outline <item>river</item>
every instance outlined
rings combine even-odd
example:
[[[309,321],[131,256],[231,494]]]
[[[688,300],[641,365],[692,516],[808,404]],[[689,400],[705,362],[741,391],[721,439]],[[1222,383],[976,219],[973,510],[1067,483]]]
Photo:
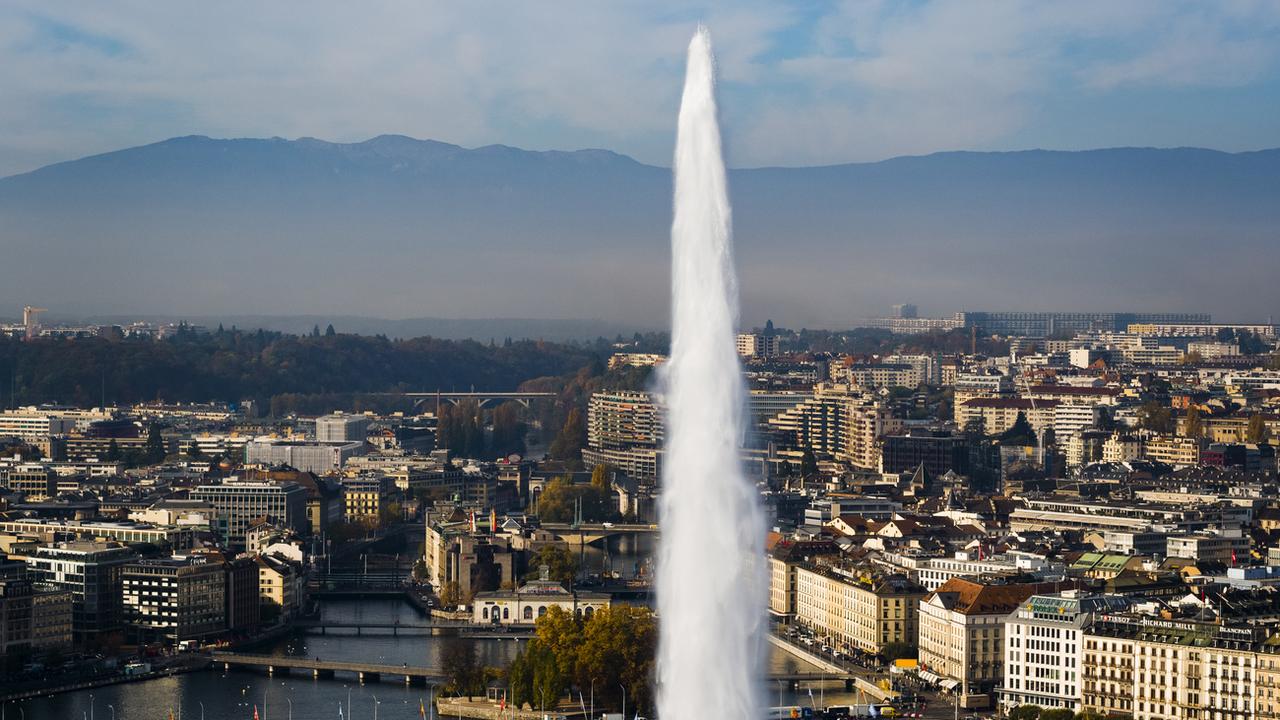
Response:
[[[346,720],[373,719],[375,698],[378,703],[377,718],[389,720],[418,718],[419,701],[429,703],[433,690],[390,681],[361,685],[351,677],[317,680],[302,674],[271,678],[256,672],[213,670],[159,679],[115,685],[7,704],[3,720],[168,720],[171,710],[175,718],[221,720],[251,720],[256,705],[261,720],[289,718],[327,720],[339,717],[339,704]],[[345,630],[323,635],[296,633],[253,652],[439,667],[446,638],[417,635],[351,635]],[[648,571],[642,558],[652,551],[653,535],[639,534],[613,538],[607,548],[586,547],[583,564],[590,573],[610,568],[627,578]],[[400,600],[326,600],[322,605],[322,618],[333,622],[412,623],[422,619],[413,608]],[[504,667],[518,651],[523,641],[508,639],[473,639],[481,664]],[[769,672],[810,672],[813,666],[774,648],[769,659]],[[784,704],[808,704],[808,687],[794,693],[783,691]],[[825,692],[826,704],[856,702],[842,693]],[[770,704],[779,701],[776,687],[768,692]],[[816,702],[824,691],[813,688]],[[840,689],[840,683],[831,683],[827,690]]]

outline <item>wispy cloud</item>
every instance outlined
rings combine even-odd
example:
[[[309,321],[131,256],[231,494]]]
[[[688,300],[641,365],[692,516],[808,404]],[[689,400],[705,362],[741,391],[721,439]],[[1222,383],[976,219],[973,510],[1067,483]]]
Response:
[[[730,155],[736,164],[812,164],[961,148],[997,148],[1037,139],[1035,127],[1050,120],[1073,131],[1069,141],[1079,145],[1113,145],[1119,138],[1108,131],[1132,92],[1165,93],[1187,113],[1171,115],[1164,137],[1176,134],[1182,143],[1232,148],[1277,143],[1268,136],[1280,128],[1254,119],[1212,118],[1196,91],[1279,95],[1274,37],[1280,26],[1280,5],[1266,0],[1207,3],[1178,0],[1082,1],[1070,3],[859,0],[821,4],[751,0],[732,2],[511,3],[388,0],[323,4],[261,3],[45,2],[12,0],[0,12],[0,175],[39,164],[191,132],[229,136],[307,135],[350,141],[389,131],[473,145],[498,142],[534,147],[608,146],[655,163],[668,159],[685,41],[697,21],[711,24],[719,56]],[[1061,115],[1075,97],[1088,104],[1088,115],[1045,118],[1048,106]]]

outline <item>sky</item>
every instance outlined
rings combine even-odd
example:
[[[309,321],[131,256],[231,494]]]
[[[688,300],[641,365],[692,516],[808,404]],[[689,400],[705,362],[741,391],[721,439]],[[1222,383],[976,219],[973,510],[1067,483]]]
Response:
[[[1070,149],[1122,146],[1198,146],[1232,151],[1280,147],[1280,1],[1078,0],[1067,3],[969,0],[677,2],[669,0],[521,2],[203,2],[6,0],[0,14],[0,177],[51,163],[192,133],[220,137],[316,137],[346,143],[392,132],[471,146],[504,144],[533,149],[604,147],[656,164],[670,164],[685,47],[697,21],[710,26],[718,56],[726,153],[733,166],[834,164],[945,150]]]

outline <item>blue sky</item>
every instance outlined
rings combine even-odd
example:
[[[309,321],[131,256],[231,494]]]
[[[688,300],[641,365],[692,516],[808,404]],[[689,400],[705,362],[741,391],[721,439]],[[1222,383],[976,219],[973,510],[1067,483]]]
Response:
[[[923,0],[791,3],[753,0],[726,3],[569,1],[550,3],[438,2],[282,3],[9,0],[0,14],[0,176],[50,163],[179,135],[316,137],[351,142],[388,132],[473,146],[500,143],[532,148],[608,147],[660,165],[670,158],[685,43],[699,19],[710,25],[718,52],[727,155],[736,166],[826,164],[957,149],[1088,148],[1124,145],[1199,146],[1235,151],[1280,146],[1280,3],[1272,1],[1078,0],[1069,3]]]

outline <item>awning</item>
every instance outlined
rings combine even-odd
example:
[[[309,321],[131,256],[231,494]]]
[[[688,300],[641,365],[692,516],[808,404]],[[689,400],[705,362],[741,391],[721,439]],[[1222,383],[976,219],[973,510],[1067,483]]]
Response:
[[[918,676],[923,680],[930,683],[937,683],[942,680],[941,676],[927,670],[920,670]]]
[[[947,690],[953,690],[959,685],[959,681],[952,679],[943,679],[939,684]]]

